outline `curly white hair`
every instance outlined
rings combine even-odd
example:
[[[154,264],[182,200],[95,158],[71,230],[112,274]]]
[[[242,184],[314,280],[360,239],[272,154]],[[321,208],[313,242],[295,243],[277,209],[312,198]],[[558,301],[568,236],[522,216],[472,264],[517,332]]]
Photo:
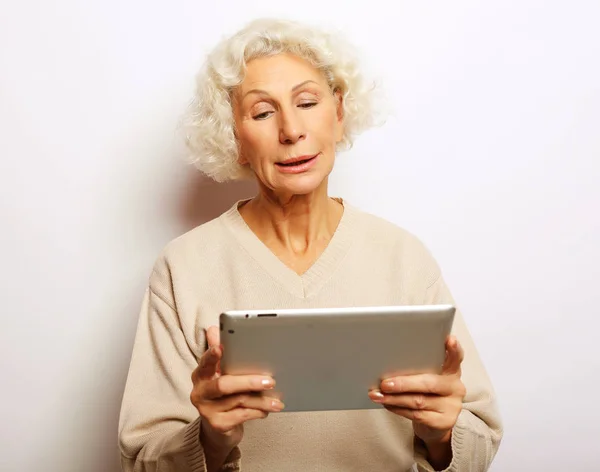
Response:
[[[221,41],[208,56],[196,79],[196,92],[182,123],[190,161],[202,172],[218,182],[242,179],[252,176],[251,169],[238,163],[239,149],[235,136],[232,103],[233,91],[243,82],[246,66],[252,59],[286,53],[303,58],[323,73],[329,84],[332,92],[339,91],[343,94],[344,134],[337,150],[350,149],[355,136],[374,125],[373,94],[375,87],[365,81],[354,53],[355,48],[340,35],[328,33],[318,28],[287,20],[259,19],[253,21],[233,36]]]

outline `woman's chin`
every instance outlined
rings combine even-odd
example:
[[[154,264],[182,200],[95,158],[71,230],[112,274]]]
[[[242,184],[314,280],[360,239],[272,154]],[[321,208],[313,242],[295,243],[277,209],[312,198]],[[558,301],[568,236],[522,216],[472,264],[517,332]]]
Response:
[[[320,175],[306,175],[304,176],[294,176],[294,178],[285,179],[285,181],[280,182],[277,191],[283,193],[298,195],[304,195],[312,193],[319,189],[324,184],[324,178]]]

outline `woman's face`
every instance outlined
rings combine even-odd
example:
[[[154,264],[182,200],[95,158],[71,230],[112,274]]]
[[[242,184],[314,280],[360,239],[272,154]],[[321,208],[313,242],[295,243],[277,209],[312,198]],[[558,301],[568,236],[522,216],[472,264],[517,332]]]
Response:
[[[306,61],[289,53],[251,60],[247,65],[247,72],[243,82],[236,91],[234,99],[234,112],[236,131],[240,152],[240,164],[251,166],[261,186],[280,196],[304,195],[314,191],[324,184],[334,165],[336,144],[343,138],[343,124],[341,92],[332,93],[324,75]]]

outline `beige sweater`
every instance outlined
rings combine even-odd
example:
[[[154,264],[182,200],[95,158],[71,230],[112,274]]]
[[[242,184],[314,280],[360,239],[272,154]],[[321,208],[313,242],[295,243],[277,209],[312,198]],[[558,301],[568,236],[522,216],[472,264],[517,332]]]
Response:
[[[255,235],[245,223],[235,205],[217,219],[202,225],[169,243],[155,264],[142,306],[121,412],[119,434],[123,471],[128,472],[202,472],[206,470],[199,434],[201,424],[197,411],[190,401],[191,374],[205,348],[204,328],[217,324],[220,312],[233,309],[293,308],[454,303],[435,261],[421,242],[409,233],[384,220],[360,211],[344,201],[344,215],[326,250],[306,273],[298,275],[282,263]],[[414,438],[410,422],[383,409],[362,411],[339,411],[308,413],[271,413],[267,419],[246,423],[243,442],[230,455],[222,470],[252,472],[295,472],[324,471],[364,472],[407,471],[416,463],[419,471],[432,471],[421,449],[412,447]],[[465,351],[462,378],[468,392],[452,436],[453,460],[448,471],[486,471],[499,446],[502,429],[492,387],[459,311],[453,329]]]

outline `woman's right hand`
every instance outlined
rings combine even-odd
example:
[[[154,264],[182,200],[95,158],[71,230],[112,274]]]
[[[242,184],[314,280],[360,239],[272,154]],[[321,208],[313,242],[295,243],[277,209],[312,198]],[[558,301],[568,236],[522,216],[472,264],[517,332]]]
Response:
[[[211,450],[219,456],[225,454],[224,460],[231,450],[241,442],[243,434],[243,424],[249,420],[265,418],[271,413],[283,410],[283,404],[275,398],[263,394],[275,386],[274,379],[266,376],[248,375],[221,375],[220,364],[223,352],[218,327],[212,325],[206,332],[208,348],[201,357],[198,366],[192,374],[193,387],[190,398],[202,418],[201,440],[205,449],[205,454]]]

